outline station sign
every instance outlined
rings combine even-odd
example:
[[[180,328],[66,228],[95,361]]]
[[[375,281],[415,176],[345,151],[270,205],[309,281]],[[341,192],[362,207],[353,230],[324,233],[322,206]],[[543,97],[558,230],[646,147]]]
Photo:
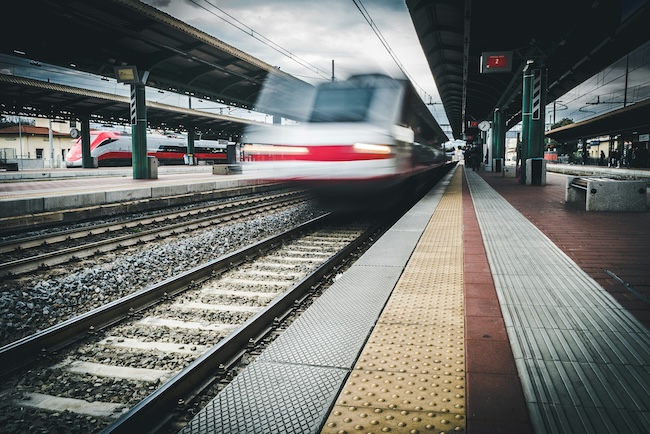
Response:
[[[512,51],[502,51],[500,52],[483,52],[481,56],[480,69],[480,73],[489,73],[512,72],[512,60],[513,58]]]
[[[134,84],[139,84],[141,83],[136,66],[132,65],[127,65],[123,66],[118,66],[114,67],[116,79],[119,83]]]

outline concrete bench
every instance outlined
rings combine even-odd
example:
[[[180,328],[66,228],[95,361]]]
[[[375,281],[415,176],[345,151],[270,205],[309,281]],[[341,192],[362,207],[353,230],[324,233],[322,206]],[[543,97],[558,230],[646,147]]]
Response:
[[[565,199],[566,203],[572,203],[585,201],[585,205],[586,211],[647,211],[647,190],[646,181],[642,180],[623,180],[600,177],[575,177],[567,176]]]
[[[212,174],[215,175],[242,174],[242,166],[238,164],[228,164],[226,165],[220,164],[216,165],[213,165],[212,170]]]

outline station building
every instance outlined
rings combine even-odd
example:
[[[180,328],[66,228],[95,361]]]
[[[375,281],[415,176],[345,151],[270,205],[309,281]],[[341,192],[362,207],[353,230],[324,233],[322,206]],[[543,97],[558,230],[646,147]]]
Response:
[[[54,122],[47,119],[37,118],[33,123],[31,117],[27,122],[0,129],[0,159],[8,163],[17,163],[20,169],[65,168],[65,156],[76,140],[70,135],[71,128],[69,122],[59,121]],[[52,133],[50,138],[50,128]]]

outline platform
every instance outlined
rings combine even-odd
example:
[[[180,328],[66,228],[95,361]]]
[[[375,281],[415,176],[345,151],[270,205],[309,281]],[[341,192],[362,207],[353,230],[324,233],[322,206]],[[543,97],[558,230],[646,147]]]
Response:
[[[75,169],[32,170],[0,173],[0,218],[42,213],[78,208],[103,206],[137,200],[155,199],[186,194],[201,193],[264,183],[255,172],[239,174],[212,175],[212,166],[163,166],[159,168],[159,175],[157,179],[133,179],[131,168]]]
[[[437,432],[503,433],[621,433],[644,432],[650,424],[650,335],[648,324],[650,213],[591,213],[567,208],[563,202],[564,176],[549,174],[547,186],[523,186],[496,174],[465,172],[460,165],[345,272],[304,314],[185,427],[181,433]]]

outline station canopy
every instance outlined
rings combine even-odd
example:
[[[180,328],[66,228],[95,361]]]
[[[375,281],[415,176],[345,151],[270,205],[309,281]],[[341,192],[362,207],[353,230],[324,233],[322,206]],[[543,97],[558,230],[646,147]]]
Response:
[[[555,101],[567,92],[648,41],[646,28],[650,20],[650,8],[646,0],[548,0],[533,2],[523,2],[519,0],[406,0],[418,36],[438,89],[454,138],[461,139],[478,131],[467,127],[483,120],[491,120],[497,107],[505,117],[507,131],[521,121],[523,71],[529,59],[547,70],[548,95],[547,104]],[[590,122],[587,127],[578,129],[566,128],[561,135],[562,139],[609,134],[611,117],[603,117],[604,122]],[[636,104],[626,111],[627,116],[650,128],[650,112],[647,105]],[[499,68],[501,59],[507,62],[504,68]]]
[[[149,87],[191,96],[236,108],[249,109],[283,117],[283,112],[268,113],[261,107],[255,107],[257,95],[269,74],[298,87],[310,85],[203,32],[155,8],[136,0],[112,0],[98,1],[76,0],[24,0],[3,5],[3,13],[7,22],[0,27],[0,53],[29,59],[33,62],[53,65],[105,77],[115,78],[115,67],[133,65]],[[84,116],[112,119],[129,119],[128,108],[123,101],[115,101],[115,96],[90,93],[64,86],[52,86],[48,83],[4,77],[0,82],[0,106],[3,113],[37,112],[43,115],[64,118]],[[196,110],[173,109],[169,106],[148,103],[148,121],[153,124],[166,124],[169,128],[193,125],[236,133],[241,131],[247,123],[234,117],[202,114]]]

